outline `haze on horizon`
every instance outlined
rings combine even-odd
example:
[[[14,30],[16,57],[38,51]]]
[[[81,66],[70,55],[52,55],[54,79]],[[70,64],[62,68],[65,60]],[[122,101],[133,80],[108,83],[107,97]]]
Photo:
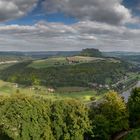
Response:
[[[140,52],[140,1],[138,0],[86,0],[19,0],[0,0],[0,51],[75,51],[80,50],[84,48],[96,48],[102,51],[119,51]]]

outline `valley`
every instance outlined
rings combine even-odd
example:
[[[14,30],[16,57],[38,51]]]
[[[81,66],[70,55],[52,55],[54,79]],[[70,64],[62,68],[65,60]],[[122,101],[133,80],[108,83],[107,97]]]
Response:
[[[110,55],[106,56],[103,55],[97,50],[90,50],[90,53],[88,55],[88,49],[81,52],[68,52],[64,52],[46,53],[44,52],[42,57],[41,53],[36,55],[36,53],[22,53],[22,59],[20,58],[21,53],[16,53],[16,52],[9,54],[10,52],[7,54],[2,53],[1,60],[4,60],[0,66],[0,79],[1,77],[0,92],[1,94],[20,93],[24,94],[24,93],[41,95],[46,96],[49,98],[57,99],[58,98],[75,98],[79,100],[88,102],[92,100],[96,100],[102,98],[107,91],[112,90],[118,91],[120,93],[126,91],[132,87],[136,84],[140,77],[139,70],[135,71],[139,66],[134,63],[126,62],[128,61],[115,57],[111,57]],[[53,93],[49,92],[48,89],[52,89]],[[93,55],[91,52],[93,51]]]
[[[68,123],[65,118],[74,121],[76,120],[75,124],[78,126],[76,130],[71,126],[70,130],[78,132],[79,131],[79,115],[85,126],[80,128],[80,130],[84,128],[81,138],[84,137],[92,140],[91,128],[96,126],[93,131],[97,139],[106,136],[108,139],[112,136],[122,138],[129,137],[131,130],[129,133],[128,115],[127,117],[128,110],[126,106],[129,102],[134,87],[139,87],[140,75],[139,63],[138,58],[132,61],[130,56],[126,59],[121,56],[117,57],[102,55],[105,54],[96,49],[85,49],[80,52],[74,53],[69,52],[42,53],[37,54],[32,52],[27,54],[22,53],[22,58],[20,57],[21,53],[17,53],[7,54],[0,56],[0,94],[2,107],[0,112],[4,118],[7,118],[6,114],[9,113],[12,119],[14,119],[15,114],[10,114],[16,112],[16,116],[19,116],[17,111],[21,112],[20,116],[26,117],[28,115],[33,117],[31,120],[30,124],[32,124],[32,119],[36,119],[36,111],[44,110],[41,113],[45,111],[48,113],[43,113],[40,117],[45,116],[42,120],[46,121],[45,117],[46,117],[51,109],[50,117],[49,115],[48,118],[51,124],[47,134],[57,132],[56,127],[60,122],[63,124]],[[18,132],[17,126],[13,128],[6,128],[6,130]],[[61,121],[56,123],[53,117],[57,117],[57,114],[60,117]],[[110,134],[104,131],[105,127],[112,129]],[[137,138],[137,130],[133,129],[133,133]],[[113,129],[107,124],[109,123],[113,125]],[[0,138],[5,139],[2,132]],[[120,132],[114,135],[114,125],[115,127],[115,132]],[[103,131],[100,127],[100,122],[103,127]],[[91,121],[95,121],[92,127]],[[19,123],[20,119],[15,120]],[[4,107],[8,107],[6,111]],[[109,119],[111,115],[113,119]],[[57,138],[56,134],[52,134]],[[6,125],[10,124],[7,121]],[[117,121],[118,118],[122,120]],[[123,121],[122,125],[119,124]],[[15,125],[10,123],[11,126]],[[68,112],[68,117],[66,113],[66,112]],[[103,134],[100,137],[99,134]],[[16,138],[16,135],[12,136]],[[76,117],[71,116],[72,114]],[[14,109],[14,111],[10,111]],[[70,109],[70,111],[66,110]]]

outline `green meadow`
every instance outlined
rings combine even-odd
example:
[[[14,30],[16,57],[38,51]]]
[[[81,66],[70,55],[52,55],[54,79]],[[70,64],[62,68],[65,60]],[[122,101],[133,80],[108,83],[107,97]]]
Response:
[[[66,98],[72,98],[80,100],[85,102],[86,101],[90,101],[92,97],[93,98],[98,99],[102,97],[102,95],[98,95],[96,91],[95,90],[87,89],[80,87],[66,87],[62,89],[63,88],[59,89],[58,89],[52,93],[48,91],[48,88],[43,86],[34,86],[26,87],[21,85],[17,85],[16,83],[5,82],[1,80],[0,81],[0,94],[3,95],[13,94],[17,93],[22,94],[33,94],[41,96],[44,96],[46,98],[58,99],[61,98],[65,99]]]
[[[37,60],[32,62],[28,67],[37,68],[37,69],[41,68],[54,67],[65,65],[73,64],[78,63],[86,63],[98,60],[105,60],[102,58],[91,57],[79,56],[74,56],[72,57],[51,57],[47,59]],[[72,62],[74,63],[69,63]]]

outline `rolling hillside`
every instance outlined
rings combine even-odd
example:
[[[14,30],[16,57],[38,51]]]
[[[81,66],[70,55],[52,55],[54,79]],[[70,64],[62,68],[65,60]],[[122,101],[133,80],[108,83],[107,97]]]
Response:
[[[91,57],[75,56],[73,57],[66,57],[50,58],[45,60],[41,60],[25,62],[16,64],[3,70],[1,70],[1,74],[0,76],[3,80],[11,82],[16,82],[21,84],[30,85],[40,85],[56,87],[75,86],[88,87],[93,84],[103,84],[101,85],[109,84],[109,85],[114,83],[125,76],[127,70],[128,72],[129,70],[129,65],[125,62],[109,58],[99,58]]]

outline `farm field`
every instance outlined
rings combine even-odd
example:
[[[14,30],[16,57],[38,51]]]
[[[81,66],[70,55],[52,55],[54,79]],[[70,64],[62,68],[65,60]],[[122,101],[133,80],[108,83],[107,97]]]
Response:
[[[42,68],[53,67],[51,66],[55,67],[59,66],[72,64],[83,63],[87,63],[98,60],[105,60],[102,58],[90,57],[78,56],[75,56],[71,57],[52,57],[47,59],[37,60],[32,62],[28,67],[36,68],[39,69],[37,68]]]
[[[63,64],[67,64],[66,58],[64,57],[55,57],[51,58],[45,59],[33,61],[28,67],[39,68],[44,68],[54,66],[62,65]]]
[[[97,92],[93,90],[89,89],[85,90],[85,89],[79,87],[80,90],[79,91],[77,90],[69,91],[71,90],[65,91],[65,89],[62,93],[62,89],[60,93],[60,91],[56,91],[52,93],[48,91],[48,88],[41,86],[25,87],[20,85],[20,86],[15,83],[5,82],[1,80],[0,81],[0,95],[6,95],[19,93],[17,94],[33,94],[45,97],[45,98],[49,98],[54,99],[54,100],[64,98],[62,99],[69,98],[78,99],[78,100],[86,102],[84,101],[90,101],[91,97],[97,99],[101,98],[103,96],[101,95],[97,95]]]
[[[90,101],[92,99],[90,98],[99,99],[104,95],[97,95],[97,92],[92,90],[90,90],[88,91],[75,92],[67,93],[56,93],[57,97],[66,98],[72,98],[86,102],[86,101]]]

